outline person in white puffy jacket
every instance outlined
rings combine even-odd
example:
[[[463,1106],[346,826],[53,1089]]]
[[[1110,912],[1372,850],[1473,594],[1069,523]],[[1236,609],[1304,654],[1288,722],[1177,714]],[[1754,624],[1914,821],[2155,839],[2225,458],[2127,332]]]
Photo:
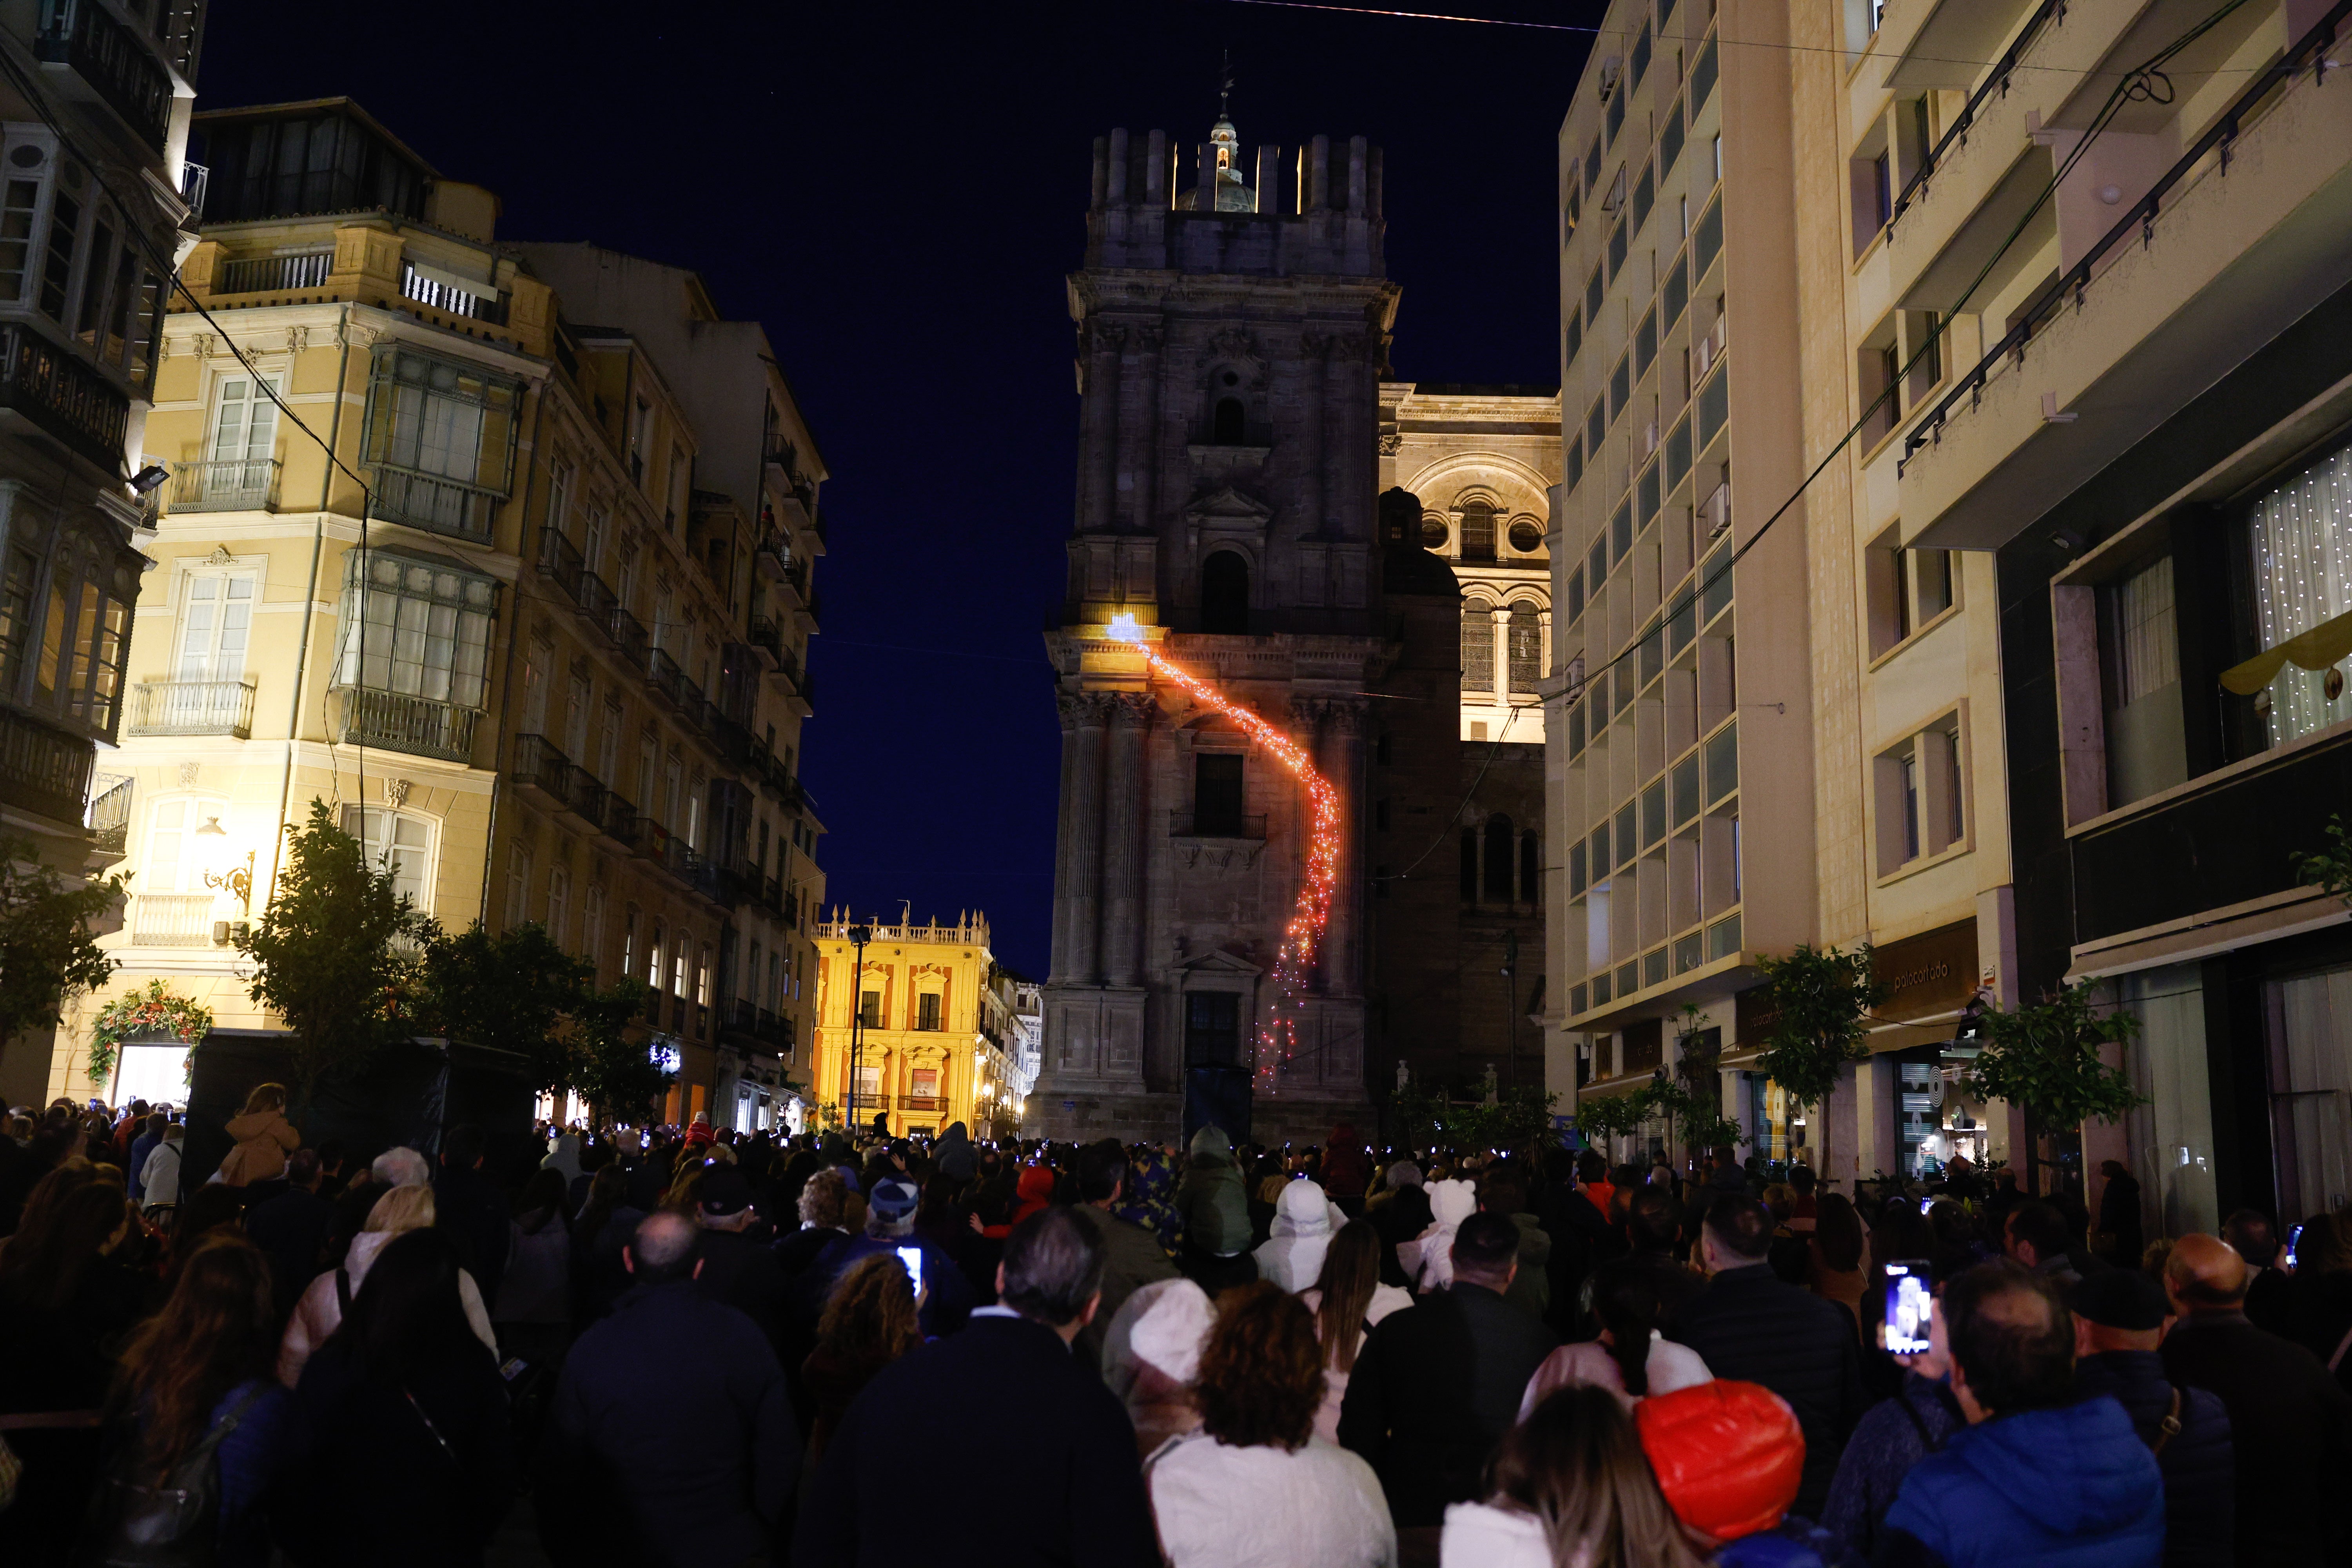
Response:
[[[1337,1229],[1348,1222],[1345,1214],[1330,1202],[1322,1186],[1310,1180],[1295,1180],[1282,1187],[1268,1240],[1253,1252],[1260,1278],[1273,1282],[1288,1293],[1297,1293],[1313,1286],[1321,1270],[1324,1256]]]
[[[1450,1253],[1455,1234],[1462,1223],[1476,1211],[1475,1184],[1466,1180],[1444,1180],[1427,1185],[1433,1217],[1432,1225],[1418,1237],[1397,1244],[1398,1260],[1416,1293],[1425,1293],[1450,1286],[1453,1275]]]
[[[345,1301],[355,1298],[375,1257],[400,1233],[433,1226],[436,1214],[430,1186],[399,1185],[385,1193],[370,1210],[364,1231],[352,1239],[343,1264],[315,1278],[297,1304],[283,1336],[278,1360],[278,1379],[289,1388],[296,1387],[308,1359],[341,1325]],[[496,1355],[498,1342],[477,1285],[470,1273],[461,1268],[458,1273],[459,1295],[468,1323],[477,1338]]]

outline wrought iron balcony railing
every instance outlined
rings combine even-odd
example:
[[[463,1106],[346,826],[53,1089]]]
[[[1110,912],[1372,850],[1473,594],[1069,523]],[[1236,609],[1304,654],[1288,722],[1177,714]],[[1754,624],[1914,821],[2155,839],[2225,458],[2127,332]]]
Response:
[[[23,323],[11,323],[0,328],[0,406],[15,410],[110,475],[118,473],[123,461],[130,399],[91,366]]]
[[[491,541],[496,503],[503,498],[497,492],[459,480],[383,463],[372,464],[376,479],[373,510],[381,518],[426,531],[484,544]]]
[[[170,75],[131,30],[93,0],[42,0],[36,42],[36,56],[46,64],[68,64],[152,150],[160,153],[165,145],[173,95]]]
[[[126,851],[128,825],[136,782],[132,775],[101,775],[95,781],[96,790],[89,805],[87,824],[92,834],[92,850],[100,855],[120,856]]]
[[[341,743],[362,745],[466,763],[472,761],[475,734],[482,711],[412,695],[352,687],[336,688],[343,711],[335,731]]]
[[[243,740],[250,737],[256,686],[253,680],[240,679],[218,680],[162,680],[139,682],[133,686],[126,731],[132,736],[177,736],[231,735]]]
[[[96,751],[90,740],[63,732],[14,711],[0,710],[0,800],[68,825],[82,820]]]
[[[276,510],[278,500],[279,462],[273,458],[235,458],[175,464],[170,509],[174,512],[228,510]]]
[[[292,290],[323,287],[332,268],[332,250],[321,250],[225,260],[215,275],[215,294],[236,294]]]

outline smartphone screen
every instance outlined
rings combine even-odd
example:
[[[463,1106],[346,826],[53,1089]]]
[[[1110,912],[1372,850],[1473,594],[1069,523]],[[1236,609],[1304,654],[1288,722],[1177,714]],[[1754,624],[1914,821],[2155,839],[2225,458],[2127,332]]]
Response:
[[[2297,1249],[2301,1234],[2305,1227],[2304,1224],[2299,1223],[2291,1228],[2284,1254],[2284,1263],[2286,1269],[2293,1272],[2297,1267]]]
[[[1929,1214],[1936,1200],[1932,1197],[1924,1197],[1919,1200],[1920,1213],[1924,1215]]]
[[[1924,1260],[1890,1262],[1885,1266],[1886,1293],[1884,1315],[1880,1331],[1881,1348],[1896,1355],[1924,1354],[1931,1349],[1930,1326],[1932,1301],[1928,1263]]]
[[[923,1288],[923,1251],[918,1247],[900,1247],[896,1249],[897,1256],[907,1270],[915,1291],[919,1294]]]

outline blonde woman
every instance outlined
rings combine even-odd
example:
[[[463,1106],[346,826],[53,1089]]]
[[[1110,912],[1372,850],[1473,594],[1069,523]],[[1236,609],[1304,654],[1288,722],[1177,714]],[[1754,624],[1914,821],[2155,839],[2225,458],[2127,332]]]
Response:
[[[289,1318],[278,1356],[278,1377],[289,1388],[296,1386],[308,1359],[336,1331],[377,1256],[396,1236],[434,1226],[436,1213],[432,1190],[421,1184],[394,1187],[374,1203],[362,1234],[354,1237],[343,1264],[312,1279]],[[469,1273],[460,1268],[457,1281],[461,1302],[472,1332],[495,1353],[498,1344],[477,1285]]]
[[[236,1143],[220,1166],[220,1177],[227,1186],[242,1188],[283,1176],[289,1154],[300,1147],[300,1135],[283,1114],[288,1097],[284,1085],[272,1082],[258,1085],[250,1092],[242,1113],[226,1123],[226,1130]]]

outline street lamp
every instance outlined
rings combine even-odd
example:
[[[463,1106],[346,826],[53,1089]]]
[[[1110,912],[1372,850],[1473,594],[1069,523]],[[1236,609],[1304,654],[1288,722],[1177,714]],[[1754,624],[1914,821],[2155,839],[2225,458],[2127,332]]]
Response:
[[[871,925],[861,924],[848,927],[845,933],[856,950],[856,962],[851,996],[852,1002],[851,1038],[849,1056],[849,1079],[844,1091],[849,1135],[854,1141],[858,1127],[857,1106],[858,1073],[862,1055],[863,1007],[862,969],[864,950],[872,938]]]

